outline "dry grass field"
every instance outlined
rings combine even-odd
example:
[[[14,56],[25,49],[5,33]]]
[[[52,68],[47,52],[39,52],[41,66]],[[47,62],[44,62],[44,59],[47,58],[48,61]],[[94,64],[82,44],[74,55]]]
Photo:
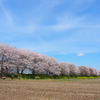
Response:
[[[0,80],[0,100],[100,100],[100,79],[84,79],[79,80],[75,79],[75,80],[72,79],[70,80],[63,81],[59,80]]]

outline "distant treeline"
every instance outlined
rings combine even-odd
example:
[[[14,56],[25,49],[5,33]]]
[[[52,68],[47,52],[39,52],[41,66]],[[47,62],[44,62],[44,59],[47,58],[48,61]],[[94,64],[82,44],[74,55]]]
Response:
[[[22,49],[18,49],[15,47],[11,47],[11,46],[6,44],[0,43],[0,72],[3,73],[11,74],[12,73],[17,74],[22,73],[20,74],[30,73],[34,75],[40,74],[43,75],[56,76],[54,75],[58,76],[62,75],[73,76],[100,76],[100,71],[94,68],[92,68],[85,66],[78,66],[78,67],[74,64],[73,63],[61,62],[57,62],[57,60],[51,57],[49,57],[45,55],[34,52],[33,52],[26,50]]]

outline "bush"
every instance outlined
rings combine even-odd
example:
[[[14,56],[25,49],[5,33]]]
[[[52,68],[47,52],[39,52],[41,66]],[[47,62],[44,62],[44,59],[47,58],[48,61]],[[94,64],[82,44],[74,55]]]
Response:
[[[57,76],[56,74],[55,76],[44,75],[40,74],[42,75],[38,74],[34,75],[30,74],[21,74],[17,75],[14,75],[14,78],[19,78],[19,77],[23,79],[86,79],[90,78],[91,79],[96,78],[100,78],[100,76],[74,76],[60,75]],[[4,75],[10,78],[12,77],[11,74],[6,74]]]

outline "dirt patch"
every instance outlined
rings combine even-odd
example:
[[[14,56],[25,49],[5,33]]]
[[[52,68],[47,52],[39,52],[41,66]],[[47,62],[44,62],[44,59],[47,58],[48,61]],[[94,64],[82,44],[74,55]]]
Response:
[[[46,80],[0,80],[0,100],[100,100],[100,79],[88,79],[84,80],[78,80],[62,81]]]

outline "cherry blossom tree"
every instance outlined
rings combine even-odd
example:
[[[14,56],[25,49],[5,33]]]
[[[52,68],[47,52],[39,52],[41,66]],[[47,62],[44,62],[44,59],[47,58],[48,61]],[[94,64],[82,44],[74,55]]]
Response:
[[[93,68],[94,74],[94,76],[99,76],[99,71],[97,69]]]
[[[80,70],[76,67],[76,65],[72,63],[67,63],[69,64],[70,74],[71,76],[75,76],[80,74]]]
[[[59,65],[61,69],[61,75],[69,75],[70,73],[69,64],[66,62],[60,62]]]
[[[90,74],[90,76],[99,76],[99,71],[94,68],[89,68]]]
[[[45,56],[46,55],[39,54],[38,55],[34,57],[32,65],[33,73],[34,74],[40,74],[53,75],[60,75],[60,69],[57,62],[54,58]]]
[[[19,73],[23,74],[25,70],[28,70],[32,72],[32,74],[36,74],[53,75],[68,75],[73,76],[77,75],[88,76],[98,76],[100,75],[100,71],[96,70],[95,68],[91,68],[86,66],[82,66],[76,67],[76,65],[72,63],[62,62],[58,63],[57,60],[51,57],[49,57],[45,55],[34,52],[29,51],[24,49],[18,49],[15,47],[11,47],[11,46],[6,44],[0,43],[0,72],[5,73],[15,73],[19,74]]]
[[[100,70],[98,70],[98,74],[100,77]]]
[[[82,76],[90,76],[90,74],[89,67],[85,66],[80,66],[78,67],[81,73],[79,74]]]
[[[9,60],[8,54],[9,46],[10,45],[6,45],[2,43],[0,43],[0,66],[1,72],[5,72],[5,69],[8,69],[7,63]]]

